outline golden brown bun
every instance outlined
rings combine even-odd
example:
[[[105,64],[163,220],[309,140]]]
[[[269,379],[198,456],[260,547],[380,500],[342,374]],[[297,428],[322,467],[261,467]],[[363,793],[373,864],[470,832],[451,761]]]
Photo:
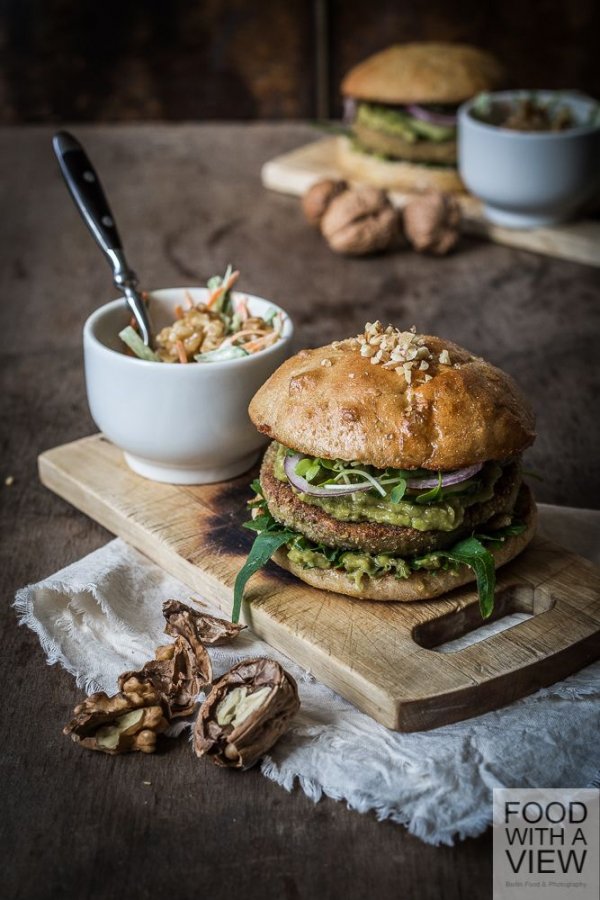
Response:
[[[401,373],[372,364],[369,358],[361,355],[353,338],[312,350],[304,350],[282,364],[255,395],[249,407],[249,415],[258,430],[290,448],[309,455],[363,462],[379,468],[394,467],[450,470],[490,460],[502,460],[521,452],[534,441],[534,419],[531,409],[510,376],[454,344],[432,336],[422,336],[432,356],[426,376],[417,375],[410,386]],[[451,365],[441,365],[438,360],[443,349],[448,351]]]
[[[280,548],[272,557],[274,562],[311,586],[324,590],[328,590],[363,600],[394,601],[407,602],[427,600],[445,595],[454,589],[474,581],[476,577],[470,568],[463,566],[458,571],[416,572],[406,579],[398,579],[391,575],[365,579],[361,589],[345,572],[331,569],[306,569],[290,561],[284,548]],[[526,493],[523,499],[527,511],[524,515],[526,530],[521,534],[507,538],[501,545],[488,547],[494,558],[495,569],[505,564],[522,552],[532,539],[535,533],[537,518],[537,510],[530,491],[525,485],[521,490]]]
[[[344,136],[338,136],[336,153],[337,162],[345,177],[356,182],[363,182],[385,190],[404,192],[422,192],[434,190],[446,193],[464,192],[465,188],[456,169],[449,167],[438,168],[401,160],[386,160],[372,154],[355,150],[350,139]]]
[[[362,100],[391,104],[456,104],[470,98],[479,92],[496,88],[501,82],[502,72],[498,63],[492,55],[469,45],[431,42],[394,45],[368,58],[349,71],[341,85],[342,94]]]

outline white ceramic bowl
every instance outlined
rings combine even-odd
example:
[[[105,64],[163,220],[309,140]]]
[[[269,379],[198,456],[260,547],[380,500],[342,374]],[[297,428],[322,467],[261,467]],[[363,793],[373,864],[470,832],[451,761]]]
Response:
[[[91,315],[84,325],[84,355],[87,392],[91,414],[98,427],[113,443],[124,451],[127,463],[138,474],[156,481],[183,484],[211,483],[234,477],[251,467],[265,441],[249,420],[247,408],[256,391],[289,354],[293,325],[286,313],[270,301],[246,294],[251,314],[262,315],[273,309],[284,313],[282,338],[270,347],[247,357],[228,361],[185,365],[145,361],[125,355],[118,334],[129,322],[130,315],[122,297],[104,305]],[[152,292],[149,307],[154,331],[174,321],[176,305],[185,306],[184,293],[187,289],[196,303],[206,298],[206,288],[172,288]]]
[[[482,122],[471,115],[473,100],[461,106],[458,116],[458,139],[460,175],[469,191],[483,201],[485,215],[492,223],[511,228],[530,228],[553,225],[573,217],[583,205],[597,195],[600,189],[600,125],[582,125],[558,132],[519,132]],[[595,102],[586,96],[539,90],[536,95],[544,102],[555,98],[572,109],[577,121],[586,122]],[[531,92],[506,91],[490,94],[491,100],[504,101],[530,96]]]

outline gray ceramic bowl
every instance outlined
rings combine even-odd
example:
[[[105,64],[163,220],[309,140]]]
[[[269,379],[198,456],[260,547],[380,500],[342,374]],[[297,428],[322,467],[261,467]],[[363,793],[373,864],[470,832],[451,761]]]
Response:
[[[472,111],[474,99],[460,106],[458,136],[460,174],[468,190],[483,202],[486,217],[495,224],[511,228],[531,228],[553,225],[571,218],[600,191],[600,125],[581,124],[560,132],[520,132],[485,123],[474,117]],[[582,95],[539,91],[535,93],[542,102],[558,98],[561,104],[570,107],[577,123],[587,123],[591,112],[597,106],[596,101]],[[490,94],[492,101],[510,100],[530,96],[530,91],[506,91]]]

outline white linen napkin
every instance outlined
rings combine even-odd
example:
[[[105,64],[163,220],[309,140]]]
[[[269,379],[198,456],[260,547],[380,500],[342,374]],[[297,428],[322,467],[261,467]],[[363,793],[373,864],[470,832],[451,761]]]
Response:
[[[600,786],[598,739],[600,732],[600,661],[563,681],[502,709],[466,721],[427,732],[402,734],[387,730],[315,679],[294,663],[245,630],[230,646],[210,648],[216,677],[245,656],[276,657],[298,680],[302,706],[291,730],[262,762],[262,773],[290,791],[296,782],[316,802],[323,794],[346,802],[349,807],[406,825],[411,832],[428,843],[440,844],[481,833],[491,821],[492,787],[571,787]],[[22,622],[37,634],[49,665],[60,663],[88,693],[98,689],[114,694],[119,673],[138,667],[154,655],[154,647],[165,642],[162,601],[171,598],[199,602],[188,589],[119,539],[38,583],[19,590],[14,604]],[[548,536],[600,564],[600,512],[540,506],[540,530]],[[507,624],[506,619],[490,627],[499,630]],[[202,602],[207,612],[221,613]],[[460,641],[473,642],[473,633]]]

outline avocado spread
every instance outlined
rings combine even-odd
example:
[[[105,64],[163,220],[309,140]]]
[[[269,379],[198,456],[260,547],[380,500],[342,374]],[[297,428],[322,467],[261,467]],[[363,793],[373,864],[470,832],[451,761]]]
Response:
[[[397,136],[409,143],[413,143],[418,140],[426,140],[436,142],[452,140],[456,134],[456,128],[452,126],[441,126],[415,118],[403,110],[365,103],[360,103],[357,110],[356,121],[365,127]]]
[[[412,570],[408,562],[400,557],[393,557],[387,554],[380,554],[374,555],[367,552],[347,551],[338,553],[331,559],[324,553],[310,547],[301,546],[306,542],[302,540],[290,543],[287,549],[289,560],[305,568],[313,568],[326,569],[333,568],[345,571],[359,587],[364,577],[379,577],[386,574],[393,574],[399,578],[408,578]],[[440,561],[431,557],[431,565],[426,564],[426,557],[422,557],[420,568],[439,568]]]
[[[466,508],[475,504],[488,501],[493,497],[495,484],[502,474],[501,466],[492,462],[486,464],[476,477],[456,486],[456,493],[446,489],[441,498],[428,503],[419,503],[407,496],[394,503],[389,496],[383,497],[374,490],[360,493],[348,494],[341,497],[322,498],[300,493],[299,497],[308,504],[320,507],[337,520],[354,522],[367,521],[411,528],[420,531],[453,531],[461,526]],[[286,448],[279,444],[274,467],[274,473],[277,479],[284,482],[288,481],[284,468]]]

